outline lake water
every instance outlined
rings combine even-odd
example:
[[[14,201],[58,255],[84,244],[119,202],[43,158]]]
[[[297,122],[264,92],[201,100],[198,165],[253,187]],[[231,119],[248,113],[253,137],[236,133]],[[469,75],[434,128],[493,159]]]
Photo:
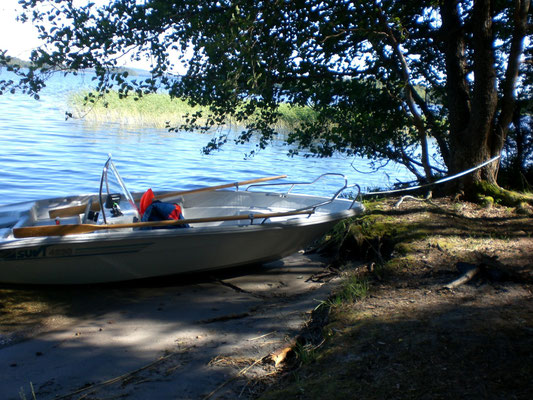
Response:
[[[288,147],[280,142],[246,160],[245,154],[252,149],[253,144],[245,146],[228,143],[222,150],[211,155],[203,155],[200,150],[210,139],[211,135],[190,133],[170,133],[163,129],[127,127],[112,123],[97,125],[74,119],[65,120],[68,94],[88,87],[91,83],[91,73],[75,76],[56,75],[51,78],[39,101],[22,94],[0,94],[0,204],[82,193],[97,193],[102,169],[109,152],[130,191],[143,191],[150,187],[156,190],[184,190],[275,175],[287,174],[289,181],[308,182],[325,172],[345,173],[350,184],[358,183],[364,191],[368,188],[387,187],[398,180],[409,180],[413,177],[401,166],[390,165],[374,174],[366,173],[371,170],[367,160],[341,156],[325,159],[298,157],[287,157]],[[339,179],[325,181],[312,187],[312,194],[329,195],[338,187]],[[5,79],[10,73],[0,70],[0,79]],[[352,162],[360,172],[352,169]]]

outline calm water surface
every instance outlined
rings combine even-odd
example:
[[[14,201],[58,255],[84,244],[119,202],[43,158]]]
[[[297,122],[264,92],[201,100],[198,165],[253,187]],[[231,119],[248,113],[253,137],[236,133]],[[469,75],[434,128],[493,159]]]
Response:
[[[126,127],[111,123],[96,125],[73,119],[64,120],[69,93],[86,88],[91,84],[91,73],[75,77],[52,76],[39,101],[22,94],[5,94],[0,96],[0,204],[82,193],[97,193],[101,171],[108,153],[112,154],[116,165],[130,191],[143,191],[151,187],[155,190],[183,190],[274,175],[287,174],[290,181],[310,181],[322,173],[333,172],[346,174],[350,184],[358,183],[364,190],[369,187],[385,187],[399,179],[404,180],[412,179],[402,167],[391,166],[374,174],[356,172],[351,165],[354,159],[340,156],[329,159],[320,159],[286,156],[288,148],[282,143],[277,143],[250,159],[245,159],[245,155],[254,145],[242,146],[229,143],[222,150],[211,155],[202,155],[201,148],[210,140],[210,135],[190,133],[170,133],[163,129]],[[327,195],[335,191],[339,181],[334,179],[316,185],[309,191],[314,194]],[[358,170],[369,171],[366,160],[358,159],[354,163]],[[0,80],[10,75],[0,70]]]

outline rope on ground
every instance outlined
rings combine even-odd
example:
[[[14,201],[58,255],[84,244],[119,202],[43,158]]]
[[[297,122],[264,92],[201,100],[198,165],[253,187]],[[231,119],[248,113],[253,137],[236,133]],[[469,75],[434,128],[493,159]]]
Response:
[[[453,180],[468,174],[489,164],[495,161],[502,156],[498,155],[488,160],[477,166],[470,169],[451,176],[446,177],[431,183],[420,185],[415,186],[407,188],[385,191],[380,191],[364,193],[361,195],[378,195],[398,193],[406,191],[410,191],[419,189],[439,184]]]

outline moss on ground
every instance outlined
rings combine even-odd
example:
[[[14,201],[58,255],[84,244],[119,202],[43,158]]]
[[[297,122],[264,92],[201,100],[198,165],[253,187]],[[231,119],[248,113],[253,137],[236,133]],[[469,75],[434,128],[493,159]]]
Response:
[[[479,201],[486,206],[491,205],[495,203],[500,204],[505,206],[516,207],[523,203],[533,204],[533,196],[530,194],[516,192],[502,188],[497,185],[484,181],[482,181],[477,183],[475,188]]]

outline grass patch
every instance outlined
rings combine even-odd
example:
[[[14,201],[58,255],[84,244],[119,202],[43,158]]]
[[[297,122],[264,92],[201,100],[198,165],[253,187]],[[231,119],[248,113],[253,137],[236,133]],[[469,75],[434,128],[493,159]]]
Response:
[[[317,347],[310,343],[306,344],[296,343],[294,350],[295,354],[301,365],[305,365],[313,363],[317,358],[318,354]]]
[[[533,204],[533,195],[504,189],[494,184],[489,183],[485,181],[482,181],[476,184],[477,200],[480,201],[482,205],[490,207],[495,203],[506,206],[515,207],[519,206],[523,203]]]
[[[32,400],[37,400],[37,399],[32,381],[29,384],[30,387],[31,397]],[[24,388],[20,388],[19,395],[20,399],[23,400],[28,400],[28,398],[26,396],[26,394]]]
[[[335,306],[340,305],[347,302],[351,303],[364,298],[368,295],[369,287],[368,279],[361,278],[354,274],[350,274],[343,282],[340,289],[328,302],[330,305]]]
[[[338,262],[343,263],[345,259],[372,260],[380,264],[384,264],[394,252],[407,255],[412,249],[411,243],[429,236],[433,227],[413,222],[401,221],[394,215],[385,215],[377,209],[366,213],[364,216],[341,222],[324,238],[321,248],[334,254],[340,258]]]
[[[145,126],[164,128],[171,126],[178,126],[186,123],[186,115],[201,112],[205,114],[196,122],[201,124],[207,122],[208,108],[199,106],[191,106],[186,100],[173,98],[166,94],[159,93],[143,95],[142,97],[129,96],[125,98],[120,98],[118,92],[112,91],[94,102],[86,102],[92,96],[92,92],[79,92],[72,95],[69,100],[72,115],[77,118],[82,118],[91,123],[116,122],[124,125]],[[282,102],[278,110],[281,115],[276,127],[286,130],[290,130],[303,123],[312,120],[316,114],[310,107],[296,107]]]

